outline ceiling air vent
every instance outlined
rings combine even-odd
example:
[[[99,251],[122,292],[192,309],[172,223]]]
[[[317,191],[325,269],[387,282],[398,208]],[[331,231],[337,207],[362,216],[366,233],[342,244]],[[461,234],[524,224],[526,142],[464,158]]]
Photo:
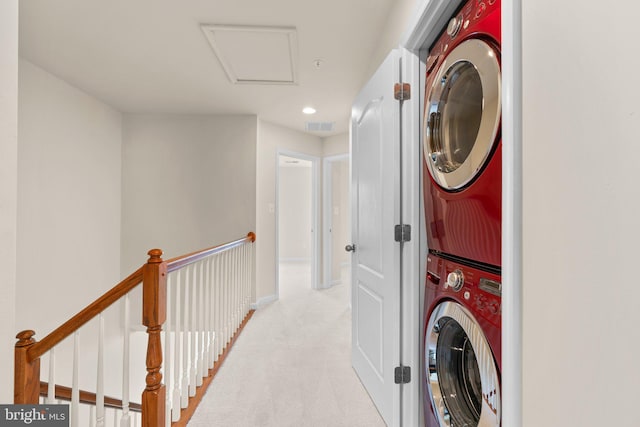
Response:
[[[334,130],[334,122],[306,122],[305,125],[305,130],[311,132],[330,132]]]

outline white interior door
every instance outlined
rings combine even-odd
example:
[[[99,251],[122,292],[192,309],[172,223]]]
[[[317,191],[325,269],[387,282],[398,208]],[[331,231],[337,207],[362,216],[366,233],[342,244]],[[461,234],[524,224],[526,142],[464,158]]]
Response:
[[[394,383],[394,368],[399,365],[400,351],[400,246],[394,239],[394,225],[399,223],[400,199],[400,148],[399,113],[400,103],[394,99],[393,82],[398,82],[400,54],[394,50],[356,98],[352,111],[352,242],[355,247],[352,257],[352,365],[388,426],[400,425],[400,386]]]

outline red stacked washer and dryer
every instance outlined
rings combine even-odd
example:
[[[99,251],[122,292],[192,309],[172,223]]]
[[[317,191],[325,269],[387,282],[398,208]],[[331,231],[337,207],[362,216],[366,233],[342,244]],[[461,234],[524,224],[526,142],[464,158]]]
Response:
[[[468,0],[450,21],[448,26],[430,50],[426,63],[424,124],[424,198],[428,245],[425,309],[425,418],[427,427],[500,426],[501,418],[501,189],[501,119],[500,0]]]

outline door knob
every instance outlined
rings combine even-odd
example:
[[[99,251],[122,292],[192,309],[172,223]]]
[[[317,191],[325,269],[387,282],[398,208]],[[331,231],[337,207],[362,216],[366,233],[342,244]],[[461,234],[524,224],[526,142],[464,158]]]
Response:
[[[354,244],[350,244],[345,246],[345,251],[350,252],[355,252],[356,247],[355,246]]]

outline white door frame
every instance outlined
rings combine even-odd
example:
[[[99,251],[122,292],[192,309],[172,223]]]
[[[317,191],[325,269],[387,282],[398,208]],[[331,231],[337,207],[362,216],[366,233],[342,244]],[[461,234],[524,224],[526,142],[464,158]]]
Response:
[[[333,225],[332,196],[333,198],[332,177],[332,167],[334,162],[338,161],[349,160],[350,156],[348,153],[330,156],[323,158],[323,240],[323,288],[328,288],[332,286],[333,243],[333,235],[332,231]],[[350,217],[347,219],[350,228]]]
[[[311,289],[319,289],[319,275],[320,271],[319,264],[320,253],[319,224],[319,217],[318,213],[319,209],[319,166],[320,158],[315,156],[289,150],[278,148],[276,154],[276,183],[275,214],[275,243],[276,277],[276,298],[279,299],[279,265],[280,261],[279,250],[279,213],[280,171],[279,160],[281,155],[308,161],[312,163],[311,169],[312,183],[311,196],[312,200],[311,217],[312,230],[311,247]]]

